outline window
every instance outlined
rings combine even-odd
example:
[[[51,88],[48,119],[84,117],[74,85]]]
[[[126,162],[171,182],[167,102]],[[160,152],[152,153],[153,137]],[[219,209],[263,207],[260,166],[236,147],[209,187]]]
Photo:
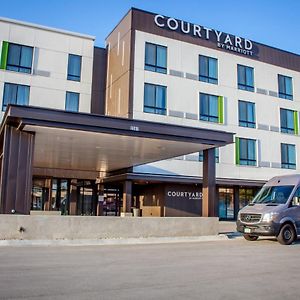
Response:
[[[281,132],[286,133],[292,134],[296,133],[295,131],[297,124],[295,116],[297,113],[292,110],[282,109],[280,109],[280,116],[281,128]]]
[[[78,112],[79,108],[79,93],[70,92],[66,92],[66,99],[65,106],[65,110],[68,111]]]
[[[205,82],[216,84],[218,84],[218,70],[217,59],[200,55],[199,58],[199,80]]]
[[[248,102],[239,100],[239,126],[244,127],[256,128],[254,127],[256,126],[255,119],[255,104],[251,102]]]
[[[201,93],[200,94],[200,120],[208,121],[217,123],[219,121],[218,102],[218,98],[217,96]]]
[[[256,164],[256,141],[252,139],[238,138],[236,138],[236,160],[237,164],[242,165],[250,165],[255,166]]]
[[[239,188],[239,209],[241,209],[250,203],[253,199],[257,191],[257,189],[253,188]]]
[[[254,69],[251,67],[244,66],[242,65],[238,65],[238,89],[249,91],[254,91]]]
[[[69,53],[68,66],[68,72],[67,79],[69,80],[76,81],[80,81],[81,73],[81,56],[70,54]]]
[[[293,100],[293,92],[292,83],[292,79],[291,77],[285,76],[279,74],[278,77],[278,83],[279,97],[282,98],[286,99]]]
[[[6,69],[18,72],[29,73],[30,75],[32,68],[32,64],[33,48],[31,47],[16,44],[8,43],[8,51],[7,58]]]
[[[218,163],[219,163],[219,148],[215,148],[215,162]],[[199,154],[199,161],[202,162],[203,162],[204,158],[204,156],[203,151],[200,151]]]
[[[281,143],[281,168],[288,169],[296,169],[296,154],[295,145],[289,144],[285,144]]]
[[[147,70],[166,74],[167,72],[167,47],[162,46],[149,43],[146,43],[145,50],[145,70]]]
[[[158,114],[165,115],[166,113],[166,89],[168,89],[164,86],[156,85],[145,83],[144,90],[144,112]]]
[[[4,85],[3,100],[2,111],[6,110],[8,104],[28,105],[29,101],[29,86],[16,84],[9,83],[5,83]]]

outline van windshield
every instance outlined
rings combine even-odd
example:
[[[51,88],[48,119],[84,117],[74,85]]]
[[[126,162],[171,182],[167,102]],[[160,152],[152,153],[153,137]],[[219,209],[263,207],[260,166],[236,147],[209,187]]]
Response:
[[[261,203],[268,203],[285,204],[287,201],[294,187],[295,186],[265,186],[267,187],[263,187],[255,197],[252,202],[256,204]]]

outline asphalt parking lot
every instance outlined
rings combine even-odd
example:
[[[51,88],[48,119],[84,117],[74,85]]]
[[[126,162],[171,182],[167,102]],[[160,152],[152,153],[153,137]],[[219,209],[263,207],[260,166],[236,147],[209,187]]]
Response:
[[[178,243],[138,245],[90,246],[8,246],[0,247],[0,299],[215,299],[300,299],[300,242],[290,246],[282,246],[274,240],[265,239],[254,242],[248,242],[239,237],[231,240],[208,242]]]

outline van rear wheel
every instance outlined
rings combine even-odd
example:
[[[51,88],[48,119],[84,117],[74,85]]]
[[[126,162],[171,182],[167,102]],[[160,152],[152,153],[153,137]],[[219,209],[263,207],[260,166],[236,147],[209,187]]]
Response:
[[[278,242],[283,245],[288,245],[292,244],[295,240],[296,238],[296,234],[294,229],[292,225],[290,224],[286,224],[284,225],[283,225],[277,237]]]
[[[256,241],[258,238],[258,236],[247,234],[243,234],[244,238],[248,241]]]

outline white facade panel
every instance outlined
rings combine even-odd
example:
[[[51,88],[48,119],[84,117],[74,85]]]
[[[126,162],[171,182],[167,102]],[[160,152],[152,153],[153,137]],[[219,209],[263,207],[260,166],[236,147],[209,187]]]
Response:
[[[281,169],[281,143],[296,144],[296,153],[300,146],[300,135],[286,134],[280,132],[280,108],[298,111],[299,116],[300,106],[300,73],[298,72],[251,59],[246,56],[240,56],[172,39],[143,32],[136,31],[135,47],[133,117],[139,119],[226,131],[236,133],[236,137],[256,139],[256,152],[257,166],[241,166],[235,164],[235,145],[229,145],[220,149],[220,161],[217,165],[217,177],[222,178],[257,180],[268,180],[271,176],[298,172],[300,168],[300,160],[296,154],[297,170]],[[199,93],[205,93],[224,97],[224,124],[203,121],[199,121]],[[144,100],[144,83],[163,85],[167,87],[166,115],[159,115],[143,112]],[[145,70],[145,42],[167,46],[167,74],[162,74]],[[184,175],[201,176],[202,163],[183,160],[170,160],[153,164],[157,170]],[[197,80],[199,73],[199,55],[209,56],[218,59],[218,85],[206,83]],[[238,106],[238,100],[249,101],[255,103],[256,128],[245,128],[239,126]],[[244,91],[237,88],[237,64],[254,67],[254,92]],[[292,77],[293,83],[293,101],[269,95],[269,90],[278,93],[278,74]],[[149,170],[148,166],[140,166],[135,170],[144,171]],[[197,119],[187,119],[187,113],[196,115]],[[178,71],[181,76],[170,75],[170,70]],[[170,111],[176,111],[181,117],[170,116]],[[257,88],[266,90],[267,95],[256,92]],[[195,80],[186,78],[187,73],[195,75]]]
[[[10,83],[21,84],[30,86],[29,105],[39,106],[48,108],[65,109],[65,105],[66,91],[75,92],[80,93],[79,111],[86,112],[90,112],[91,102],[91,93],[93,62],[94,41],[92,37],[85,36],[73,33],[65,32],[49,28],[44,28],[40,26],[9,20],[0,19],[0,44],[1,50],[3,41],[16,44],[33,47],[33,57],[32,70],[31,74],[24,73],[0,69],[0,86],[1,108],[2,110],[3,92],[4,82]],[[69,54],[82,55],[81,72],[80,82],[67,80],[68,60]]]

